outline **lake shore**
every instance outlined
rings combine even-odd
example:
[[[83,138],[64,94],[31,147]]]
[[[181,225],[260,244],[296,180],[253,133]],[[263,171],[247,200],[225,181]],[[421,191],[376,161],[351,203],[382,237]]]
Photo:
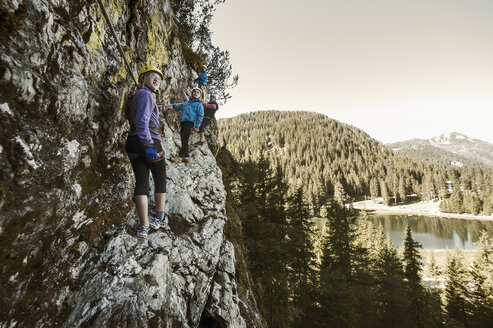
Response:
[[[467,214],[462,214],[444,213],[439,210],[439,206],[440,202],[420,202],[411,204],[392,206],[385,205],[380,202],[372,200],[368,200],[366,201],[355,202],[351,205],[356,209],[370,211],[376,214],[385,214],[408,215],[439,217],[454,218],[472,220],[476,220],[493,221],[493,216],[486,216]]]

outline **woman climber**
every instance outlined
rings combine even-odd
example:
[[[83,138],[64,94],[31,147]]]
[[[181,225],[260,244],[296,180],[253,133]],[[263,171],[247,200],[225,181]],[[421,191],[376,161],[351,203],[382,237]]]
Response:
[[[139,84],[137,92],[129,100],[128,112],[127,116],[130,124],[130,129],[125,148],[131,162],[136,181],[134,193],[134,201],[136,205],[140,223],[137,233],[137,237],[147,238],[149,228],[157,229],[168,224],[164,211],[166,191],[166,170],[162,145],[161,131],[158,108],[152,94],[157,93],[163,78],[163,74],[160,69],[154,66],[145,66],[139,72]],[[149,177],[149,170],[152,174],[154,183],[155,217],[148,220]]]

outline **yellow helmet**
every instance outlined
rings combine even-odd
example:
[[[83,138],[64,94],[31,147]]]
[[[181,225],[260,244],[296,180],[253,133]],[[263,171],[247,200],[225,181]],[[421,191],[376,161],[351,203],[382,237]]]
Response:
[[[147,65],[149,66],[145,66],[138,72],[139,79],[141,75],[148,72],[153,71],[157,73],[161,76],[161,80],[162,78],[163,80],[164,76],[161,70],[155,66],[151,65]]]

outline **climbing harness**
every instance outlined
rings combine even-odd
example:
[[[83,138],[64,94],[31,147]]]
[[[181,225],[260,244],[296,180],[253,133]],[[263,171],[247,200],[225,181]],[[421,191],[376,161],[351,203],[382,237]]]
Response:
[[[118,39],[115,31],[108,15],[104,6],[102,2],[102,0],[98,0],[98,2],[100,6],[104,16],[110,28],[111,33],[117,44],[117,46],[122,57],[127,67],[127,68],[131,75],[136,85],[138,84],[138,83],[129,64],[127,60],[124,52]]]
[[[152,124],[149,124],[148,127],[150,132],[155,135],[158,136],[162,135],[162,131],[160,127],[156,125]],[[129,133],[135,133],[136,131],[136,126],[132,124],[131,123]]]
[[[163,159],[164,159],[164,151],[160,151],[162,152],[157,153],[157,157],[154,159],[146,158],[146,161],[152,163],[157,162]]]

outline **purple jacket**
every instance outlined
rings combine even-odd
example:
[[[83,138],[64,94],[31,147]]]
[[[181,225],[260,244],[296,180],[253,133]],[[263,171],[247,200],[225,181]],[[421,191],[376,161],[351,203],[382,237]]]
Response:
[[[207,104],[203,102],[202,104],[204,108],[204,116],[208,118],[209,119],[214,119],[214,115],[217,109],[217,107],[216,103],[209,103]]]
[[[159,114],[157,106],[151,92],[147,87],[144,86],[136,92],[131,101],[130,118],[131,131],[129,135],[137,135],[144,146],[154,145],[152,138],[157,139],[161,141],[159,118]]]

